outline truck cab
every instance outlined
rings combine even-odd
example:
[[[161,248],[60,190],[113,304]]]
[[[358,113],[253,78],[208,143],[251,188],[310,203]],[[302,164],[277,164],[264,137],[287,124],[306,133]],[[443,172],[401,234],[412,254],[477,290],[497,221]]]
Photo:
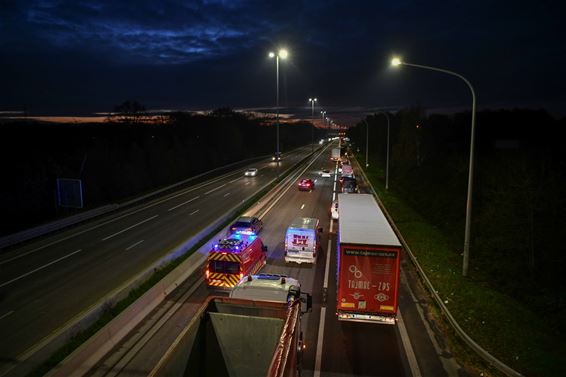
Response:
[[[256,275],[250,275],[243,277],[230,293],[230,298],[236,298],[260,301],[280,302],[292,305],[295,301],[300,300],[302,307],[302,312],[310,312],[312,305],[312,299],[310,295],[305,293],[301,293],[301,287],[298,280],[285,275],[273,274],[258,274]]]

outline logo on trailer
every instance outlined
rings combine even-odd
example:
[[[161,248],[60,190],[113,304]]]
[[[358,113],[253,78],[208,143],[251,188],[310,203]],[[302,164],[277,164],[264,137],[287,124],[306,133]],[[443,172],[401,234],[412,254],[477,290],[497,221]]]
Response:
[[[381,302],[385,301],[389,299],[389,296],[381,292],[373,296],[377,301]]]
[[[363,274],[362,275],[361,269],[360,271],[356,265],[350,265],[349,267],[349,271],[355,275],[353,276],[357,279],[358,279],[362,278]]]

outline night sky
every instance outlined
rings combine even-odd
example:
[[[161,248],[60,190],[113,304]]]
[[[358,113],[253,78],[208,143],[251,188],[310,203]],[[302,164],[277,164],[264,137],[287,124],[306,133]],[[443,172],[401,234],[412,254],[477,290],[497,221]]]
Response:
[[[128,99],[137,100],[149,109],[209,109],[225,106],[236,108],[267,108],[275,105],[275,62],[267,57],[268,52],[280,46],[288,48],[291,59],[281,63],[281,106],[308,109],[308,96],[318,96],[320,105],[331,112],[351,109],[363,111],[374,108],[394,109],[419,104],[431,109],[468,110],[471,101],[467,87],[458,79],[447,75],[409,67],[394,69],[388,65],[392,54],[399,54],[405,61],[453,70],[468,78],[477,90],[479,108],[545,108],[554,114],[565,115],[566,94],[566,30],[562,22],[566,13],[563,1],[327,1],[98,1],[12,1],[0,0],[0,111],[20,111],[25,108],[29,114],[81,114],[111,111],[115,105]]]

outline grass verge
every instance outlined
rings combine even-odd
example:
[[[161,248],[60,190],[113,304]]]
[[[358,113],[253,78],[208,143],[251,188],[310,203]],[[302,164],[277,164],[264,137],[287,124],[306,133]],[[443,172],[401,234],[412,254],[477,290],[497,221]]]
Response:
[[[404,202],[393,190],[385,191],[382,172],[371,166],[366,174],[421,266],[453,316],[468,335],[494,356],[512,368],[526,376],[566,376],[566,366],[561,360],[566,353],[564,342],[536,315],[536,308],[527,308],[513,298],[474,280],[462,276],[462,253],[450,243],[450,238]],[[484,376],[498,374],[494,369],[489,369],[481,359],[461,341],[451,328],[446,328],[450,342],[460,361],[466,363],[472,363],[473,369],[482,371]],[[433,310],[442,321],[442,316],[439,310]]]

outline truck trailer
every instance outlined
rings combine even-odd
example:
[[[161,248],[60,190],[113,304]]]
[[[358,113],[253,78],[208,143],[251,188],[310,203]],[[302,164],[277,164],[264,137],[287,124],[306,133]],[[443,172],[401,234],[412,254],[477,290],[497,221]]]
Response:
[[[341,153],[341,149],[339,148],[333,148],[331,151],[331,160],[334,161],[339,161],[341,156],[340,151]]]
[[[191,321],[182,331],[149,376],[159,376],[238,377],[243,376],[292,377],[300,376],[302,353],[301,315],[310,310],[312,300],[310,295],[301,293],[297,280],[279,275],[256,275],[244,277],[235,288],[231,297],[210,297],[205,301]]]
[[[339,320],[392,324],[396,323],[400,266],[400,259],[402,247],[396,235],[373,196],[369,194],[338,194],[338,206],[340,213],[338,232],[337,267],[337,315]]]

